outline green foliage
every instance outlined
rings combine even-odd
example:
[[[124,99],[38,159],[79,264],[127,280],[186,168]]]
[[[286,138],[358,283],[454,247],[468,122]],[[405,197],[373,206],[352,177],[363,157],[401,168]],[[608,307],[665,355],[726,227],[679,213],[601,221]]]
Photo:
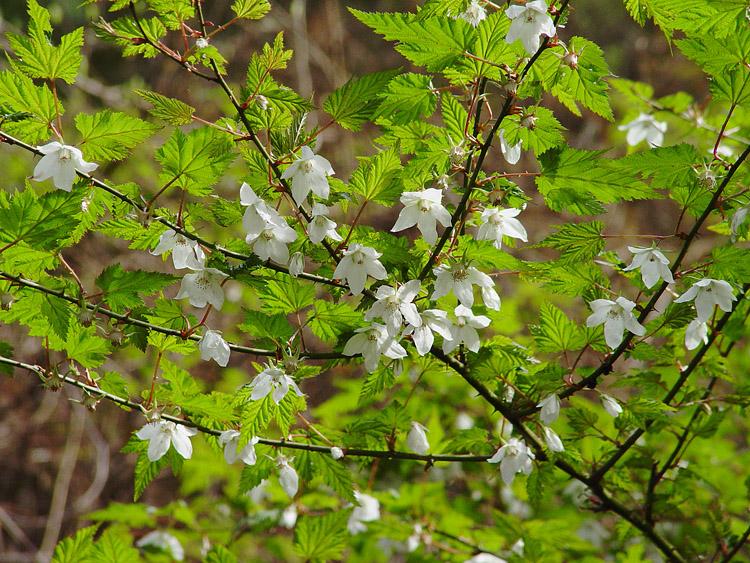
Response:
[[[556,232],[550,235],[540,242],[537,246],[552,248],[559,250],[561,254],[559,260],[562,264],[575,264],[593,259],[604,249],[605,242],[601,235],[605,225],[597,220],[589,223],[566,224],[559,227]]]
[[[315,561],[322,561],[332,559],[338,559],[342,554],[346,546],[347,535],[346,526],[347,512],[342,511],[318,517],[312,516],[303,517],[296,528],[295,539],[295,545],[297,553],[306,560]]]
[[[74,535],[62,540],[56,547],[51,558],[53,563],[77,563],[88,560],[94,550],[94,544],[93,539],[100,525],[95,525],[79,529]]]
[[[175,126],[185,125],[191,123],[193,114],[195,109],[187,104],[177,99],[164,96],[158,93],[145,90],[137,90],[134,92],[143,98],[154,106],[148,112],[155,117]]]
[[[539,324],[531,327],[530,330],[534,337],[537,350],[544,352],[560,352],[568,350],[574,351],[582,348],[586,343],[585,332],[572,321],[558,308],[551,304],[546,303],[541,307]]]
[[[56,113],[54,98],[47,85],[36,86],[31,79],[25,75],[7,70],[1,70],[0,75],[0,106],[10,112],[18,112],[23,118],[18,120],[4,121],[2,128],[10,134],[15,135],[26,141],[33,143],[49,138],[49,124],[55,119]],[[61,105],[58,110],[63,114],[63,109]]]
[[[433,89],[430,77],[421,74],[409,73],[391,79],[382,95],[383,100],[374,114],[374,118],[381,118],[386,117],[392,123],[396,125],[406,124],[421,118],[431,117],[437,106],[437,97]]]
[[[86,159],[102,161],[120,160],[128,156],[130,150],[137,146],[153,135],[157,128],[153,125],[142,120],[122,113],[106,110],[93,115],[78,114],[75,119],[76,127],[82,136],[81,147]]]
[[[96,279],[96,285],[102,289],[105,300],[114,311],[121,312],[127,309],[131,309],[143,304],[143,295],[151,295],[170,285],[176,280],[175,276],[154,272],[148,272],[140,270],[132,271],[126,271],[118,264],[113,264],[105,269]]]
[[[374,202],[383,205],[390,205],[398,199],[401,193],[401,172],[402,168],[398,153],[394,148],[379,152],[375,157],[362,158],[358,167],[352,174],[349,186],[351,190],[362,198],[363,202]]]
[[[554,116],[551,110],[537,105],[528,109],[524,115],[511,115],[504,121],[505,139],[511,145],[515,145],[518,141],[522,141],[522,149],[534,151],[535,155],[540,155],[552,148],[560,146],[565,140],[562,134],[563,127]]]
[[[330,94],[323,103],[323,109],[340,125],[346,129],[353,131],[359,131],[365,123],[372,120],[379,103],[378,98],[390,81],[398,75],[398,71],[390,70],[386,71],[371,73],[358,78],[352,78],[339,88]]]
[[[238,18],[242,18],[254,20],[263,18],[270,10],[271,6],[268,0],[235,0],[232,5],[232,9]]]

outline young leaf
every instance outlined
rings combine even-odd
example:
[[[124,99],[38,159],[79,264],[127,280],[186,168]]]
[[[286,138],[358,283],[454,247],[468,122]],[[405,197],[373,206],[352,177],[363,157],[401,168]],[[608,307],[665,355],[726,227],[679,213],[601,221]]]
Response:
[[[76,126],[82,137],[80,147],[87,159],[97,161],[109,161],[120,160],[128,156],[130,150],[142,143],[156,132],[158,127],[140,119],[123,113],[105,110],[92,115],[78,114],[75,119]]]
[[[338,511],[321,517],[307,516],[301,518],[295,529],[295,548],[298,554],[307,560],[318,561],[334,559],[339,559],[347,544],[347,536],[346,521],[348,517],[348,511]]]
[[[544,303],[541,308],[539,324],[531,327],[530,330],[533,336],[538,350],[542,352],[552,352],[573,351],[581,349],[586,343],[585,339],[578,326],[565,315],[560,309],[549,303]]]
[[[437,104],[437,98],[429,76],[412,73],[406,73],[391,80],[382,96],[382,101],[374,115],[375,119],[382,117],[387,118],[390,123],[397,125],[406,124],[419,119],[430,117],[435,111]]]
[[[88,560],[93,550],[93,539],[100,525],[98,524],[78,530],[74,535],[62,540],[56,547],[52,556],[52,563],[75,563]]]
[[[556,232],[550,235],[536,246],[554,248],[561,252],[560,261],[566,264],[572,264],[590,260],[601,252],[606,244],[602,236],[604,224],[598,221],[593,221],[588,223],[566,224],[558,227]]]
[[[238,18],[257,20],[263,18],[271,9],[270,3],[266,0],[234,0],[231,8]]]
[[[35,143],[50,137],[49,125],[56,117],[55,101],[48,85],[35,85],[31,79],[20,73],[5,70],[0,72],[0,105],[8,111],[18,112],[24,118],[19,120],[5,121],[2,125],[3,130],[12,135],[18,136],[23,140],[31,143]],[[65,110],[59,105],[60,114]]]
[[[127,271],[123,270],[120,264],[113,264],[105,269],[96,279],[96,285],[102,289],[105,300],[114,311],[121,312],[127,309],[134,308],[143,304],[143,295],[150,295],[158,292],[170,285],[176,280],[175,276],[163,273],[142,271],[143,270]]]
[[[353,131],[359,131],[363,124],[372,119],[374,113],[379,103],[378,96],[382,94],[387,84],[400,73],[398,69],[368,74],[358,78],[353,78],[329,95],[323,103],[323,109],[340,125],[344,128]]]
[[[164,96],[155,92],[144,90],[135,90],[136,95],[137,94],[152,104],[153,108],[148,112],[155,117],[175,126],[185,125],[191,123],[193,114],[195,110],[194,108],[177,99]]]
[[[515,145],[518,141],[522,141],[522,150],[533,150],[536,155],[540,155],[550,149],[565,144],[565,139],[562,133],[563,127],[548,108],[537,106],[531,106],[525,116],[517,115],[512,115],[505,119],[503,123],[506,141],[511,145]]]
[[[398,152],[394,148],[379,152],[376,156],[361,159],[360,164],[351,176],[350,187],[354,193],[360,195],[363,201],[371,201],[385,205],[390,205],[397,200],[401,193],[400,175],[402,168]]]

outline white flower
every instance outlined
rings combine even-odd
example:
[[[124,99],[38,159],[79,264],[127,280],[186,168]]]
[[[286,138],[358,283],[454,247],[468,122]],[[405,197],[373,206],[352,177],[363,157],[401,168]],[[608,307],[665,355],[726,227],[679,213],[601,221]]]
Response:
[[[366,530],[368,528],[362,523],[375,521],[380,519],[380,505],[377,499],[369,495],[354,491],[355,499],[357,503],[349,517],[347,525],[350,534],[354,535]]]
[[[149,423],[136,432],[136,436],[140,439],[149,441],[147,453],[149,461],[154,462],[158,460],[166,454],[172,444],[178,454],[186,459],[190,459],[192,455],[192,445],[189,438],[197,434],[197,429],[189,427],[169,421],[163,420],[159,420],[155,422]]]
[[[359,354],[363,356],[366,369],[371,373],[377,369],[381,354],[392,359],[400,359],[406,357],[407,354],[403,347],[389,334],[386,327],[378,323],[374,323],[369,326],[357,329],[354,335],[347,342],[344,347],[343,354],[349,356],[353,356]]]
[[[285,509],[282,513],[279,519],[279,524],[283,527],[289,529],[293,529],[296,523],[298,516],[298,511],[296,505],[292,504]]]
[[[252,389],[251,400],[255,401],[264,398],[272,391],[272,397],[275,403],[279,404],[291,388],[299,397],[304,395],[294,380],[281,369],[268,363],[266,368],[256,376],[250,384],[250,388]]]
[[[458,17],[470,23],[473,27],[477,27],[481,21],[483,21],[487,16],[486,8],[477,0],[471,0],[471,1],[465,11],[461,13]]]
[[[35,167],[32,179],[40,182],[52,178],[55,187],[67,191],[71,191],[77,172],[88,174],[94,171],[99,165],[87,162],[83,158],[82,152],[77,148],[54,141],[36,148],[44,155]]]
[[[168,553],[174,561],[184,561],[184,550],[178,539],[174,536],[166,532],[155,530],[145,535],[136,542],[136,546],[140,548],[150,548],[159,550]]]
[[[647,288],[651,288],[661,279],[668,283],[674,283],[674,279],[669,267],[669,260],[658,250],[654,248],[644,248],[628,246],[628,250],[635,255],[630,265],[623,270],[630,271],[640,268],[643,282]]]
[[[516,474],[522,472],[527,475],[531,473],[533,467],[532,462],[535,458],[535,456],[524,442],[515,438],[511,438],[505,445],[498,449],[496,453],[487,461],[490,463],[500,463],[500,468],[503,481],[506,485],[510,485],[513,481]]]
[[[378,280],[386,279],[387,273],[379,259],[382,254],[372,248],[355,243],[349,246],[347,250],[344,251],[344,255],[334,271],[333,278],[346,280],[353,295],[357,295],[362,293],[368,275]]]
[[[507,563],[507,561],[494,555],[484,552],[482,552],[464,561],[464,563]]]
[[[521,155],[522,141],[520,140],[513,146],[509,145],[504,136],[504,130],[500,129],[498,136],[499,139],[501,152],[504,158],[509,164],[514,165],[520,160]]]
[[[176,269],[181,269],[188,268],[194,270],[203,269],[205,260],[205,254],[198,243],[171,229],[167,229],[160,237],[159,242],[155,249],[151,251],[151,255],[161,255],[171,250],[173,263]]]
[[[297,234],[295,230],[289,226],[283,218],[279,217],[272,217],[262,222],[255,223],[247,230],[246,243],[251,246],[254,253],[263,261],[270,260],[280,264],[287,264],[289,257],[288,244],[296,240]]]
[[[303,254],[300,252],[296,252],[290,257],[288,268],[290,275],[296,278],[302,273],[304,272],[305,259]]]
[[[257,458],[254,446],[259,442],[259,437],[252,437],[242,450],[238,452],[240,432],[234,429],[230,429],[222,432],[219,437],[218,441],[224,448],[224,458],[228,464],[234,464],[238,459],[247,465],[255,465]]]
[[[603,407],[607,413],[611,416],[616,418],[620,414],[623,412],[622,406],[621,406],[616,399],[606,394],[602,393],[600,398]]]
[[[312,217],[307,229],[310,241],[315,244],[319,244],[327,237],[335,241],[343,241],[342,237],[336,232],[336,223],[328,217],[329,209],[324,205],[319,203],[315,203],[312,208]]]
[[[421,280],[411,280],[397,289],[386,285],[380,286],[375,294],[377,299],[365,316],[365,320],[369,321],[377,317],[385,321],[389,334],[394,335],[399,331],[404,319],[412,326],[420,326],[421,318],[413,301],[421,289]]]
[[[303,146],[301,150],[301,157],[289,166],[282,175],[282,179],[292,179],[292,195],[295,202],[300,205],[304,202],[311,191],[322,199],[327,199],[329,195],[329,185],[327,177],[335,173],[329,161],[320,155],[316,155],[308,146]]]
[[[527,1],[525,5],[514,5],[506,9],[505,13],[512,21],[506,40],[509,44],[520,38],[527,53],[532,56],[538,49],[540,45],[540,36],[554,37],[556,33],[554,22],[548,13],[548,7],[544,0]]]
[[[537,407],[541,408],[540,415],[540,419],[544,425],[550,425],[556,421],[560,412],[560,402],[559,397],[555,394],[553,394],[548,396],[537,404]]]
[[[427,429],[423,425],[413,421],[411,424],[411,428],[407,437],[407,445],[409,449],[418,454],[423,455],[427,454],[430,450],[430,446],[426,434]]]
[[[739,233],[742,226],[745,222],[748,214],[750,211],[750,206],[745,206],[737,209],[732,217],[731,222],[731,238],[732,242],[736,241]]]
[[[483,223],[479,228],[476,237],[477,240],[491,240],[496,249],[501,249],[503,236],[519,239],[525,242],[528,242],[527,233],[520,221],[514,218],[522,211],[514,208],[504,209],[489,207],[483,211],[481,216]]]
[[[335,447],[331,447],[330,451],[331,455],[334,460],[338,460],[344,457],[344,453],[342,449],[339,447],[333,446]]]
[[[266,223],[275,219],[280,221],[283,220],[277,211],[266,203],[259,197],[255,193],[247,183],[242,183],[240,190],[240,203],[247,208],[243,216],[243,228],[246,232],[250,232],[258,228],[258,225],[265,225]]]
[[[523,538],[519,538],[511,547],[511,552],[523,558],[525,547],[525,543]]]
[[[685,345],[688,350],[692,350],[698,347],[702,341],[706,345],[708,342],[708,327],[706,322],[697,319],[690,322],[686,330],[685,337]]]
[[[560,452],[564,451],[564,446],[560,438],[550,427],[544,426],[543,428],[544,438],[546,443],[549,450],[553,452]]]
[[[732,302],[736,300],[731,286],[727,281],[704,278],[695,283],[690,289],[678,297],[674,302],[679,303],[694,300],[698,320],[704,322],[708,321],[712,314],[716,304],[722,310],[729,313],[732,309]]]
[[[398,232],[417,225],[425,241],[429,244],[434,244],[437,239],[437,221],[444,227],[451,226],[451,216],[442,204],[442,191],[433,187],[417,192],[404,192],[401,196],[400,201],[404,206],[390,232]]]
[[[206,361],[213,359],[220,366],[225,367],[228,363],[231,351],[228,344],[222,337],[220,331],[208,330],[199,342],[199,348],[201,359]]]
[[[290,498],[294,498],[298,490],[299,484],[299,480],[298,475],[294,468],[289,465],[290,460],[288,460],[284,455],[278,455],[276,462],[279,469],[279,482],[283,490]]]
[[[646,329],[637,320],[631,311],[635,308],[635,303],[621,296],[614,301],[603,299],[596,299],[589,304],[593,312],[586,320],[586,327],[592,327],[604,324],[604,330],[605,340],[608,346],[613,349],[617,348],[623,340],[623,333],[626,329],[637,336],[644,336]]]
[[[474,267],[461,263],[450,265],[442,264],[433,270],[435,277],[435,289],[431,297],[432,301],[453,292],[461,304],[470,308],[474,305],[473,285],[478,285],[481,289],[484,305],[493,310],[500,310],[500,299],[494,288],[494,283],[490,277]]]
[[[217,310],[221,309],[224,301],[224,292],[220,284],[229,276],[216,268],[205,268],[189,274],[185,274],[181,282],[180,289],[175,297],[177,299],[187,298],[192,306],[199,308],[205,307],[207,304],[211,304]]]
[[[407,551],[411,553],[418,549],[422,541],[423,527],[419,524],[415,524],[413,527],[413,533],[407,539]]]
[[[469,430],[475,426],[475,422],[472,416],[465,412],[459,412],[455,420],[455,428],[458,430]]]
[[[403,332],[405,336],[411,335],[413,341],[418,353],[423,356],[429,352],[434,343],[434,336],[433,332],[437,333],[445,339],[451,339],[451,325],[446,312],[438,309],[424,310],[420,315],[421,324],[417,326],[411,325]]]
[[[652,146],[661,146],[664,139],[664,134],[667,129],[667,122],[657,121],[652,115],[641,113],[636,119],[626,124],[619,126],[618,129],[622,131],[627,131],[626,140],[629,146],[635,146],[645,140]]]
[[[476,329],[481,328],[486,328],[490,323],[490,319],[482,315],[475,316],[470,308],[463,305],[459,304],[454,311],[456,318],[456,322],[451,328],[451,339],[444,339],[443,348],[444,353],[450,353],[462,343],[472,352],[478,352],[480,347],[480,341],[478,333]]]

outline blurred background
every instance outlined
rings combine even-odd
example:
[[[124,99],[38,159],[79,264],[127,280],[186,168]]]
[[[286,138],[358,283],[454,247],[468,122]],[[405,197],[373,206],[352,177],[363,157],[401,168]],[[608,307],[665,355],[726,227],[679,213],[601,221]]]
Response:
[[[129,502],[132,498],[134,457],[117,452],[131,431],[143,424],[141,417],[104,403],[91,412],[77,404],[75,391],[46,392],[35,378],[19,371],[11,378],[0,375],[0,562],[47,560],[57,540],[82,525],[81,516],[112,501]],[[230,62],[230,74],[235,84],[241,82],[249,55],[282,30],[296,57],[279,79],[319,105],[326,95],[353,75],[408,65],[391,47],[349,15],[346,5],[364,10],[397,11],[413,9],[417,2],[374,0],[274,0],[271,14],[260,22],[240,23],[221,36],[215,44]],[[228,108],[218,93],[198,78],[188,78],[177,65],[161,60],[121,59],[119,48],[96,39],[91,24],[101,16],[110,20],[105,1],[82,7],[80,0],[45,0],[52,13],[56,35],[79,26],[87,27],[84,66],[76,86],[62,88],[70,121],[77,111],[107,107],[128,112],[143,111],[143,101],[130,92],[140,86],[180,99],[200,109],[203,119],[215,119]],[[650,83],[659,97],[682,89],[700,101],[706,94],[706,82],[696,67],[672,52],[659,29],[638,27],[627,14],[620,0],[574,0],[569,25],[559,33],[563,40],[579,34],[601,45],[614,75]],[[107,239],[88,237],[66,257],[89,285],[104,266],[99,258],[106,254],[108,263],[118,261],[127,267],[166,269],[161,260]],[[372,153],[375,129],[353,134],[331,126],[321,137],[323,150],[341,178],[346,179],[356,164],[355,155]],[[549,99],[573,146],[589,148],[607,147],[618,133],[605,121],[587,112],[580,119]],[[652,204],[648,210],[635,204],[617,207],[621,216],[607,218],[613,231],[628,224],[631,233],[645,225],[654,233],[674,229],[674,215],[665,218]],[[0,145],[1,186],[5,189],[19,188],[32,169],[33,160],[19,150]],[[152,163],[152,148],[145,147],[128,166],[130,177],[124,177],[116,164],[101,172],[116,181],[130,180],[152,187],[157,174]],[[29,363],[42,362],[39,343],[17,327],[0,326],[0,339],[12,342],[16,358]],[[4,32],[24,30],[26,23],[24,0],[0,1],[0,47],[7,49]],[[159,506],[174,499],[176,483],[170,476],[162,476],[147,489],[142,501]],[[218,24],[231,19],[230,1],[206,1],[206,19]],[[144,357],[135,355],[110,368],[140,380]],[[548,230],[542,207],[532,205],[524,221],[529,232]],[[370,224],[389,223],[393,218],[376,209],[364,220]],[[204,363],[201,368],[207,381],[217,376],[215,364]],[[534,170],[531,158],[519,166]],[[319,118],[314,112],[307,123],[314,125]],[[228,183],[221,189],[237,189]]]

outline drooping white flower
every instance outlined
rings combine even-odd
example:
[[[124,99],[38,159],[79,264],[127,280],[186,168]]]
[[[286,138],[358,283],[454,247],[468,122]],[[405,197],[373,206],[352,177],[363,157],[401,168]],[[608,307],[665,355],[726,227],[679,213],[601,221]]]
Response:
[[[446,339],[452,339],[451,327],[451,323],[448,319],[446,312],[438,309],[429,309],[420,313],[421,324],[417,326],[409,325],[404,332],[405,336],[411,335],[413,341],[418,353],[423,356],[429,352],[434,343],[434,332]]]
[[[667,129],[667,123],[656,120],[653,115],[641,113],[636,119],[626,124],[619,126],[618,129],[622,131],[627,131],[626,140],[629,146],[635,146],[645,140],[652,146],[661,146],[664,140],[664,135]]]
[[[222,282],[229,276],[223,272],[214,268],[203,268],[192,273],[184,275],[181,284],[180,289],[175,297],[177,299],[188,298],[191,305],[198,308],[204,308],[208,303],[218,310],[222,307],[224,300],[224,292],[221,286]]]
[[[304,272],[305,260],[304,255],[300,252],[295,252],[290,258],[288,268],[290,275],[296,278],[297,277]]]
[[[207,39],[203,37],[199,37],[196,41],[195,44],[196,48],[201,49],[203,49],[209,46],[209,43]]]
[[[675,303],[680,303],[694,300],[698,320],[704,322],[709,320],[714,310],[714,306],[718,305],[721,310],[729,313],[732,309],[732,302],[736,300],[731,286],[727,281],[708,278],[704,278],[695,283],[690,289],[675,299]]]
[[[437,239],[437,221],[444,227],[451,226],[451,215],[442,204],[442,191],[433,187],[424,190],[415,192],[404,192],[401,196],[400,200],[404,207],[399,214],[396,222],[390,232],[398,232],[417,225],[425,241],[429,244],[434,244]]]
[[[387,272],[379,260],[381,254],[372,248],[355,243],[349,246],[344,252],[344,256],[338,264],[333,274],[333,278],[346,280],[353,295],[357,295],[362,293],[368,275],[378,280],[386,279]]]
[[[148,550],[153,549],[167,553],[175,561],[184,561],[184,548],[176,537],[164,531],[158,530],[154,530],[145,535],[136,542],[137,547]]]
[[[644,284],[647,288],[651,288],[661,279],[669,283],[674,283],[674,279],[669,267],[670,262],[657,248],[644,248],[628,246],[628,250],[635,255],[630,265],[623,270],[630,271],[640,268],[642,280]]]
[[[279,519],[279,524],[283,527],[287,529],[292,529],[295,527],[298,516],[298,511],[296,506],[297,505],[293,504],[284,509]]]
[[[478,230],[476,240],[491,240],[496,249],[501,249],[503,236],[519,239],[525,242],[528,242],[527,233],[520,221],[514,218],[522,211],[514,208],[504,209],[492,207],[487,207],[482,213],[481,217],[483,222]]]
[[[278,454],[276,461],[279,472],[279,482],[282,488],[289,497],[293,498],[297,493],[299,485],[299,479],[296,470],[289,463],[293,460],[287,459],[284,455]]]
[[[334,241],[343,241],[342,237],[336,232],[336,223],[328,217],[329,209],[324,205],[319,203],[315,203],[312,208],[312,215],[311,220],[308,226],[308,234],[310,241],[315,244],[319,244],[327,237]]]
[[[549,450],[553,452],[560,452],[564,451],[564,446],[561,439],[550,427],[544,426],[543,431],[545,441]]]
[[[686,330],[685,337],[685,345],[688,350],[692,350],[698,347],[701,343],[708,344],[708,327],[706,322],[697,319],[690,322]]]
[[[197,429],[189,427],[166,420],[159,420],[145,425],[135,433],[139,439],[149,441],[147,453],[149,461],[154,462],[158,460],[166,454],[172,444],[178,454],[186,459],[190,459],[192,455],[192,446],[190,438],[198,433]]]
[[[458,17],[466,21],[474,27],[478,26],[480,22],[487,18],[487,13],[485,7],[477,0],[471,0],[465,11],[461,13]]]
[[[551,394],[538,403],[536,406],[541,408],[540,415],[540,419],[544,425],[549,425],[554,423],[558,418],[560,411],[560,398],[555,394]]]
[[[454,425],[457,430],[469,430],[475,426],[475,421],[472,416],[465,412],[459,412],[456,417]]]
[[[524,442],[515,438],[511,438],[505,445],[498,449],[494,455],[487,461],[490,463],[500,463],[501,476],[506,485],[510,485],[513,481],[516,474],[522,472],[527,475],[530,474],[533,468],[532,462],[535,458],[534,453],[528,448]]]
[[[483,302],[489,309],[500,310],[500,299],[494,288],[494,283],[491,277],[472,266],[461,263],[456,263],[451,265],[442,264],[432,271],[436,277],[434,291],[430,299],[434,300],[453,292],[462,305],[470,308],[474,305],[473,285],[477,285],[481,288]]]
[[[626,329],[635,335],[643,336],[647,330],[637,321],[632,311],[635,307],[635,303],[621,296],[614,301],[603,299],[596,299],[589,304],[593,312],[586,320],[586,327],[592,327],[604,324],[604,330],[605,340],[608,346],[613,349],[617,348],[623,340],[623,334]]]
[[[207,361],[213,359],[219,365],[223,367],[227,366],[230,356],[231,351],[228,344],[222,337],[220,331],[208,330],[203,336],[199,343],[199,348],[201,359]]]
[[[40,182],[52,178],[55,188],[67,191],[71,191],[78,172],[89,174],[97,168],[98,164],[86,162],[83,158],[83,153],[77,148],[54,141],[36,148],[44,155],[36,165],[34,171],[32,179]]]
[[[228,464],[234,464],[238,459],[247,465],[255,465],[257,458],[254,446],[259,442],[259,437],[252,437],[242,450],[238,451],[240,432],[231,428],[221,433],[218,440],[220,444],[224,447],[224,458]]]
[[[464,563],[507,563],[506,560],[491,554],[485,552],[481,552],[466,560]]]
[[[522,141],[520,140],[513,146],[509,145],[504,136],[504,130],[500,129],[498,136],[501,152],[504,158],[509,164],[514,165],[520,160],[521,155]]]
[[[411,428],[407,437],[407,446],[414,452],[421,455],[426,455],[430,450],[430,446],[426,434],[427,430],[424,426],[417,422],[413,421],[411,424]]]
[[[279,217],[269,217],[268,220],[259,223],[255,223],[247,230],[246,243],[251,246],[254,253],[263,261],[270,260],[283,265],[287,264],[289,257],[289,251],[287,245],[296,240],[297,234],[295,230],[289,226],[283,218]]]
[[[322,199],[328,199],[330,190],[327,178],[335,173],[329,161],[320,155],[316,155],[308,146],[302,146],[300,158],[293,162],[282,174],[282,179],[291,179],[291,189],[293,198],[296,204],[300,205],[304,202],[311,191]]]
[[[284,220],[275,209],[269,205],[258,196],[247,183],[242,183],[240,190],[240,204],[246,207],[242,222],[246,233],[258,228],[257,225],[263,225],[270,221],[277,220]]]
[[[198,243],[171,229],[167,229],[160,237],[159,242],[156,247],[151,252],[152,255],[161,255],[169,251],[172,251],[172,258],[175,269],[181,269],[188,268],[194,270],[198,270],[204,268],[205,258],[205,254]]]
[[[330,451],[331,455],[334,460],[338,460],[344,457],[344,453],[342,449],[340,447],[334,446],[330,448]]]
[[[741,228],[745,222],[749,211],[750,213],[750,206],[745,206],[736,210],[732,217],[731,222],[731,238],[732,242],[736,241],[740,232]]]
[[[376,498],[358,491],[354,491],[355,499],[357,503],[351,513],[348,520],[347,527],[350,534],[354,535],[366,531],[367,527],[364,523],[375,521],[380,519],[380,506],[379,502]]]
[[[407,546],[407,551],[410,553],[416,551],[419,547],[422,542],[423,528],[420,524],[415,524],[413,527],[413,533],[408,537],[406,542]]]
[[[272,398],[276,404],[279,404],[291,388],[298,396],[303,396],[303,393],[293,379],[277,366],[267,364],[265,369],[256,376],[250,384],[250,388],[252,389],[251,398],[254,401],[265,398],[270,393],[272,393]]]
[[[478,352],[480,347],[480,341],[477,329],[482,328],[486,328],[490,323],[490,319],[482,315],[475,316],[471,309],[459,303],[454,312],[456,319],[455,323],[451,327],[451,339],[444,339],[443,350],[446,354],[451,352],[460,345],[464,344],[469,351]]]
[[[421,280],[411,280],[397,289],[386,285],[379,286],[376,295],[377,300],[365,315],[365,320],[369,321],[375,318],[381,318],[386,324],[389,334],[394,335],[399,331],[405,319],[411,326],[420,326],[421,318],[413,301],[421,289]]]
[[[365,367],[371,373],[377,369],[380,360],[380,356],[383,355],[391,359],[400,359],[407,356],[405,349],[401,346],[389,332],[385,326],[378,323],[372,323],[370,326],[361,328],[356,330],[354,335],[347,342],[344,347],[343,354],[349,356],[353,356],[359,354],[363,356]]]
[[[544,0],[527,1],[524,5],[514,5],[506,9],[505,13],[512,21],[506,40],[509,44],[520,38],[527,53],[532,56],[539,48],[542,34],[552,38],[556,33],[554,22],[548,13],[548,7]]]
[[[622,407],[617,400],[609,395],[602,393],[600,398],[603,407],[607,413],[611,416],[615,418],[620,415],[623,411]]]

